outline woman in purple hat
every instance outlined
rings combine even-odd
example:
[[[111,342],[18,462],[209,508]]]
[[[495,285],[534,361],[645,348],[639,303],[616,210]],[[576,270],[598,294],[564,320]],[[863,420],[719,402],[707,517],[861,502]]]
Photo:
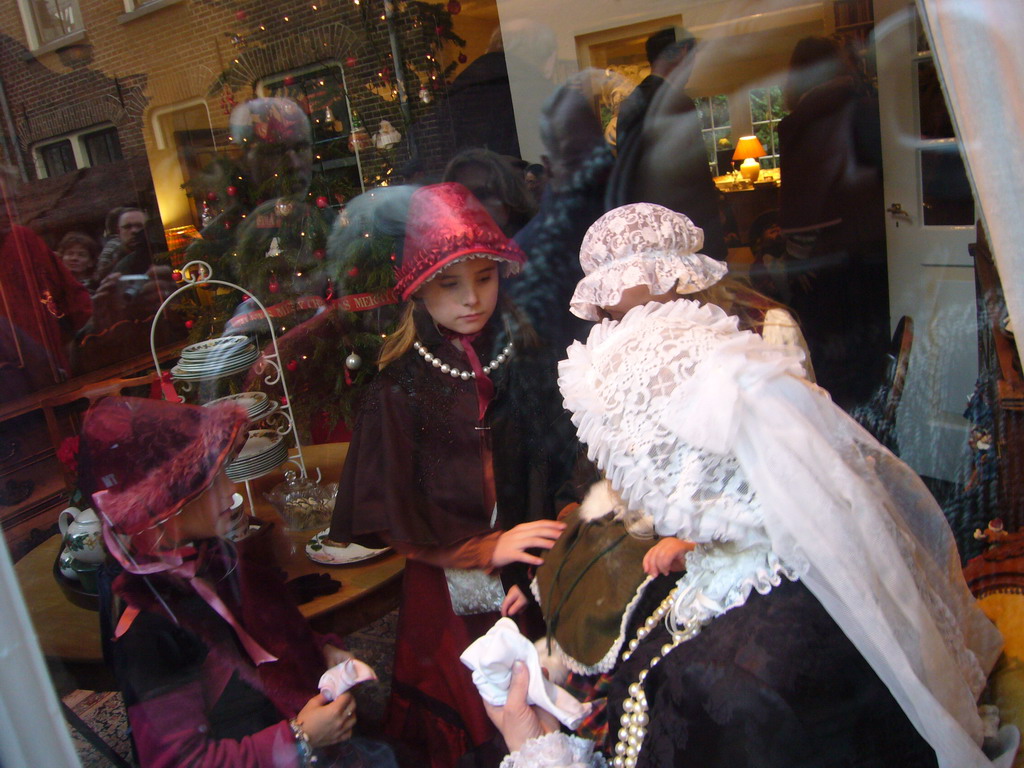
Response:
[[[123,568],[111,587],[122,608],[111,648],[113,667],[123,694],[140,766],[267,766],[297,768],[315,763],[319,766],[394,766],[394,758],[386,746],[351,738],[356,721],[354,699],[347,692],[330,701],[318,692],[320,674],[347,656],[336,639],[315,637],[273,570],[238,555],[233,544],[220,537],[230,529],[233,486],[221,469],[245,441],[246,411],[230,404],[205,408],[148,399],[112,397],[102,400],[87,413],[81,434],[80,479],[101,516],[106,547]]]
[[[565,527],[554,518],[553,499],[571,456],[571,430],[551,374],[553,363],[499,293],[500,274],[518,272],[525,258],[464,186],[451,183],[423,187],[411,197],[403,253],[397,259],[397,291],[407,303],[398,329],[387,340],[380,358],[381,372],[363,401],[344,469],[331,530],[332,540],[391,547],[408,556],[398,630],[388,734],[418,747],[434,768],[451,767],[466,750],[488,741],[493,733],[467,669],[457,661],[460,653],[502,614],[519,614],[527,604],[526,568],[542,561],[528,550],[547,550]]]

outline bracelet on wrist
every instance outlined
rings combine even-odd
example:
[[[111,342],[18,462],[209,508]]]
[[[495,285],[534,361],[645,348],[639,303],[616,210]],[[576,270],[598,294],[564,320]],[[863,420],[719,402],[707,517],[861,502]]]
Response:
[[[308,768],[316,764],[317,758],[308,736],[296,719],[292,718],[289,722],[289,726],[294,736],[299,756],[300,764],[304,768]]]

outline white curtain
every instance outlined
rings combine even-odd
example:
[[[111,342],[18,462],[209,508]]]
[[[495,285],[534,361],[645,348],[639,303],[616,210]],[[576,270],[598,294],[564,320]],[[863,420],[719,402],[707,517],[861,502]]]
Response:
[[[1024,2],[1020,0],[918,0],[953,114],[957,132],[964,145],[968,170],[1003,286],[1008,309],[1015,326],[1024,328],[1024,167]],[[1019,353],[1024,352],[1024,332],[1015,335]]]

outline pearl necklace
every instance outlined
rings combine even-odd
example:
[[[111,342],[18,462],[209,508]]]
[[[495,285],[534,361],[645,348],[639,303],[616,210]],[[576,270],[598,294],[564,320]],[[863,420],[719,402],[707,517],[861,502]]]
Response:
[[[473,371],[463,371],[442,361],[434,355],[428,352],[421,342],[417,341],[412,345],[423,359],[434,367],[439,368],[442,373],[447,374],[454,378],[465,380],[475,379],[477,374]],[[510,357],[513,349],[510,343],[489,363],[482,368],[484,374],[488,374],[495,370]]]
[[[649,672],[679,644],[696,636],[708,621],[702,621],[680,631],[672,631],[672,640],[661,647],[659,656],[653,657],[648,667],[639,673],[638,680],[628,687],[629,698],[624,701],[612,764],[616,768],[635,768],[646,734],[649,721],[648,704],[643,686]],[[654,612],[637,631],[636,637],[629,642],[628,649],[622,654],[622,661],[628,660],[640,643],[672,609],[678,588],[674,588]]]

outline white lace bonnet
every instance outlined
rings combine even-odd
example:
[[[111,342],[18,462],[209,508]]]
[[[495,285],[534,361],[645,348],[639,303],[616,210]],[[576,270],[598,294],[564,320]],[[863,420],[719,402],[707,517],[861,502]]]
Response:
[[[700,291],[717,283],[727,272],[727,265],[698,252],[703,247],[703,231],[684,215],[662,206],[650,203],[633,203],[608,211],[590,226],[581,245],[580,262],[585,276],[578,284],[570,302],[571,313],[588,320],[601,320],[600,308],[618,304],[624,289],[645,284],[654,295],[666,293],[674,288],[680,295]]]
[[[620,322],[606,320],[593,328],[586,344],[574,343],[559,367],[559,383],[581,439],[627,505],[652,515],[657,532],[709,542],[754,542],[766,535],[772,551],[811,591],[885,683],[915,726],[935,749],[943,768],[991,765],[980,749],[981,725],[975,704],[1001,648],[1001,637],[974,602],[964,582],[955,545],[944,515],[917,475],[832,403],[826,392],[800,378],[798,351],[768,344],[753,333],[738,330],[735,320],[716,307],[682,299],[666,304],[648,304],[631,309]]]

